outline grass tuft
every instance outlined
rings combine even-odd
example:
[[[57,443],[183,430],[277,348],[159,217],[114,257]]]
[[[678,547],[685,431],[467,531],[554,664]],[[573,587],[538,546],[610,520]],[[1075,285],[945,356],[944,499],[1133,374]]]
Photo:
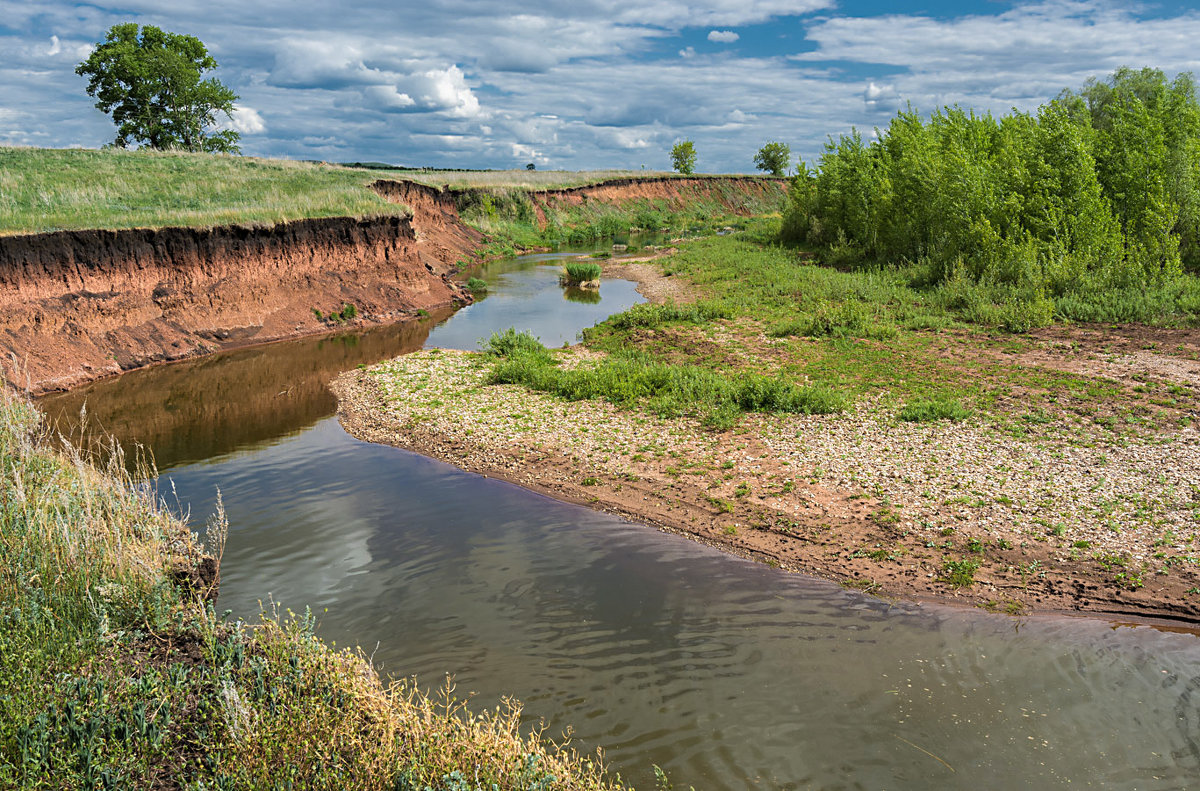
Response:
[[[564,279],[567,284],[578,284],[598,280],[601,274],[601,265],[590,262],[572,261],[566,263],[564,267],[565,273]]]
[[[948,398],[929,400],[915,400],[905,404],[898,414],[899,419],[906,422],[931,422],[939,420],[947,420],[956,421],[963,420],[970,416],[971,412],[962,406],[957,399]]]

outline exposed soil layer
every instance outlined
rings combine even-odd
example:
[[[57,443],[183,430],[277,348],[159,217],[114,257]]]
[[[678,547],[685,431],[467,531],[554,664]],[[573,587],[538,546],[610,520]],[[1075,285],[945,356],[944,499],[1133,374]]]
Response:
[[[585,205],[590,202],[618,205],[634,201],[650,201],[662,204],[673,210],[681,209],[691,203],[702,202],[718,204],[730,213],[747,215],[757,213],[765,201],[782,200],[787,187],[787,180],[768,177],[706,177],[698,178],[613,179],[599,184],[565,189],[531,192],[539,222],[544,227],[547,222],[547,212]]]
[[[413,206],[412,217],[304,219],[273,226],[72,231],[0,238],[0,343],[5,373],[13,383],[39,395],[156,362],[179,359],[238,346],[327,331],[340,322],[327,316],[354,304],[354,322],[389,322],[420,309],[430,310],[471,299],[451,280],[460,259],[470,258],[480,235],[459,222],[453,204],[437,190],[413,184],[394,185],[386,197]]]
[[[226,349],[330,331],[348,320],[329,317],[349,304],[356,309],[350,323],[390,323],[410,315],[471,301],[470,295],[451,279],[464,263],[473,262],[483,236],[459,220],[454,191],[401,181],[377,181],[370,187],[390,201],[408,206],[410,217],[304,219],[272,226],[71,231],[0,238],[0,367],[9,382],[38,395],[158,362],[182,359]],[[624,179],[587,187],[534,193],[538,207],[575,204],[592,199],[611,203],[652,198],[678,208],[695,199],[717,200],[733,212],[765,195],[783,192],[784,182],[757,178],[714,178],[710,179]]]

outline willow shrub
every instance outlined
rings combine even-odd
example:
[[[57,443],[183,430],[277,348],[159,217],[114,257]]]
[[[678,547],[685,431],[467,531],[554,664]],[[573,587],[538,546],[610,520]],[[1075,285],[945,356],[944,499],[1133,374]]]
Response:
[[[781,231],[783,238],[816,246],[827,264],[846,266],[868,261],[923,265],[927,286],[952,285],[943,300],[963,299],[980,320],[1015,328],[1049,323],[1061,301],[1061,313],[1088,314],[1087,304],[1110,304],[1114,294],[1137,291],[1140,308],[1125,312],[1141,320],[1163,313],[1163,306],[1147,304],[1153,295],[1180,277],[1184,263],[1200,265],[1200,109],[1190,77],[1185,75],[1168,84],[1161,72],[1121,70],[1104,83],[1089,83],[1079,95],[1067,93],[1032,114],[1015,113],[999,118],[946,107],[925,120],[912,110],[899,113],[871,144],[856,132],[828,143],[815,173],[803,168],[790,187]],[[965,297],[963,288],[983,290]]]

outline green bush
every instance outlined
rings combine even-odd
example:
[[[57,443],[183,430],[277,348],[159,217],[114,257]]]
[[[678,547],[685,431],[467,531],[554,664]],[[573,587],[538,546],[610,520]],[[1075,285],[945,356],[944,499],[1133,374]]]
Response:
[[[488,285],[486,281],[480,278],[474,277],[470,277],[466,282],[466,288],[473,293],[477,293],[486,292],[488,289]]]
[[[846,268],[872,260],[903,266],[921,262],[927,286],[949,285],[965,319],[1020,332],[1051,323],[1054,317],[1135,321],[1191,320],[1195,313],[1171,299],[1185,269],[1200,269],[1200,103],[1190,74],[1169,81],[1161,71],[1120,69],[1104,81],[1089,81],[1078,93],[1066,92],[1033,114],[1016,112],[999,118],[946,107],[926,119],[912,109],[897,114],[870,144],[857,132],[829,142],[815,173],[804,167],[791,183],[781,225],[781,238],[814,246],[824,264]]]
[[[499,332],[493,332],[489,338],[484,349],[485,353],[493,357],[510,358],[532,355],[545,360],[550,360],[550,353],[537,338],[527,331],[518,331],[511,327]]]

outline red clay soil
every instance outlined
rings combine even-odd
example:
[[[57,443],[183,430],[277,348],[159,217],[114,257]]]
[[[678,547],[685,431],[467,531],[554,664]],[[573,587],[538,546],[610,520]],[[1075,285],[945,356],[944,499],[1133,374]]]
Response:
[[[316,318],[315,309],[326,315],[353,303],[357,322],[389,322],[420,309],[430,310],[471,299],[451,279],[461,259],[470,259],[482,236],[460,223],[451,198],[423,185],[396,184],[385,196],[413,207],[413,217],[303,219],[274,226],[73,231],[0,237],[0,352],[4,373],[12,384],[40,394],[160,361],[179,359],[238,346],[328,331],[332,322]]]
[[[609,180],[598,184],[565,189],[537,191],[530,192],[541,227],[547,224],[546,211],[578,206],[593,202],[615,205],[636,201],[652,201],[662,203],[674,210],[682,209],[690,203],[701,201],[721,205],[728,213],[745,215],[761,213],[762,204],[781,201],[786,191],[788,180],[770,177],[731,176],[690,178],[663,177],[648,179],[625,178]]]
[[[64,389],[157,362],[181,359],[236,347],[329,331],[336,325],[324,317],[350,303],[357,309],[353,323],[389,323],[416,313],[469,302],[471,296],[452,280],[463,263],[472,261],[484,238],[458,218],[454,192],[409,182],[377,181],[370,187],[389,201],[409,206],[410,217],[309,219],[269,226],[72,231],[0,237],[0,371],[11,384],[35,394]],[[734,213],[764,197],[782,196],[784,181],[758,178],[709,178],[701,179],[620,179],[588,187],[533,193],[538,207],[596,200],[611,203],[648,198],[679,207],[692,200],[717,200]]]

